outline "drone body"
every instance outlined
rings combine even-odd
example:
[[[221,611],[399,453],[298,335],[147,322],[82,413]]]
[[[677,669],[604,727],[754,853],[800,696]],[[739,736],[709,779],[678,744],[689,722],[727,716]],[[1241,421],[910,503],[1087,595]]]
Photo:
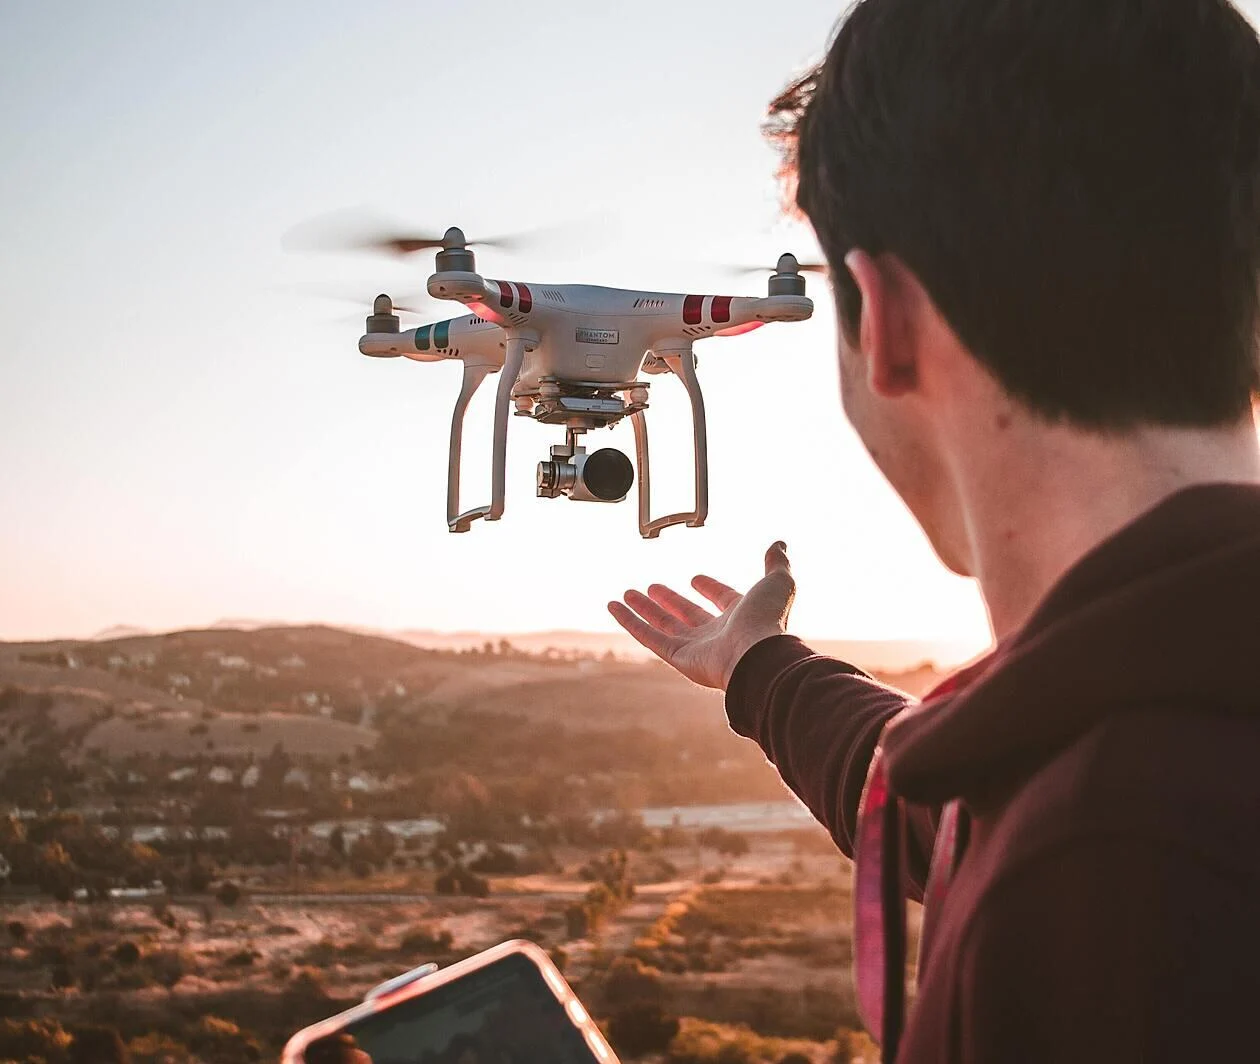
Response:
[[[635,475],[627,459],[614,449],[588,454],[578,443],[581,434],[630,418],[635,433],[640,534],[653,539],[670,524],[703,525],[707,515],[707,435],[703,399],[695,373],[694,342],[714,336],[738,335],[773,321],[802,321],[814,312],[795,258],[784,254],[769,282],[769,295],[761,298],[643,292],[584,285],[548,285],[488,279],[478,274],[462,233],[451,228],[442,240],[435,273],[427,281],[430,296],[463,302],[473,314],[402,331],[388,296],[379,296],[358,347],[364,355],[434,361],[461,359],[465,371],[452,422],[448,475],[447,521],[451,532],[465,532],[476,519],[499,520],[504,510],[507,424],[512,413],[566,429],[565,444],[552,447],[551,461],[538,464],[537,495],[616,503],[627,497]],[[650,517],[650,476],[646,421],[649,384],[639,376],[672,372],[680,378],[691,400],[695,459],[695,507],[686,513]],[[463,416],[474,393],[488,374],[501,372],[495,409],[491,504],[464,511],[458,507]]]

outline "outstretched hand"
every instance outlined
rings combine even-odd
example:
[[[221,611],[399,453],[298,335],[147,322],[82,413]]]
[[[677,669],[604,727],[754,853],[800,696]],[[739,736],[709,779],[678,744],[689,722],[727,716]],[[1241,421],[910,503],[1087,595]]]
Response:
[[[664,585],[652,584],[645,594],[634,590],[626,591],[623,602],[609,602],[609,612],[633,638],[692,681],[706,687],[725,691],[737,663],[746,651],[765,638],[784,633],[796,590],[783,542],[772,545],[765,555],[765,576],[743,594],[704,574],[694,578],[691,586],[720,611],[717,615]]]

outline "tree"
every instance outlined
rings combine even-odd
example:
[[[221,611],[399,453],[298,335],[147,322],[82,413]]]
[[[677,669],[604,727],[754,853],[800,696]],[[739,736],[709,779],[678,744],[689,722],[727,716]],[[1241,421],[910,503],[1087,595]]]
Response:
[[[712,827],[700,832],[697,840],[700,846],[712,849],[719,853],[727,856],[736,857],[747,855],[750,851],[750,846],[746,837],[738,833],[729,831],[719,827]]]
[[[345,833],[342,826],[338,824],[333,829],[329,837],[329,845],[332,852],[343,859],[347,856],[347,849],[345,839]]]
[[[70,900],[74,886],[80,876],[68,852],[60,842],[47,842],[40,850],[36,862],[36,882],[40,889],[63,901]]]
[[[204,893],[208,888],[212,878],[209,870],[199,862],[194,862],[189,868],[187,876],[187,889],[193,893]]]
[[[587,937],[592,929],[590,916],[585,906],[579,903],[572,903],[565,909],[566,935],[567,939],[582,939]]]
[[[491,798],[489,790],[481,780],[468,773],[455,773],[445,779],[435,788],[432,798],[433,807],[444,819],[449,831],[465,839],[480,839],[492,834],[496,825],[491,813]]]

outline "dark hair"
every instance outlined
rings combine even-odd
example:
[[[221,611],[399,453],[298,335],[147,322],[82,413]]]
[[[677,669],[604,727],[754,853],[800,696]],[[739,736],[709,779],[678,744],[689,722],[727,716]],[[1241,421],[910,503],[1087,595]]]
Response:
[[[1260,235],[1260,41],[1239,12],[1225,0],[860,0],[842,22],[825,62],[772,103],[768,131],[784,142],[798,205],[811,220],[830,264],[843,325],[855,327],[861,299],[843,260],[851,249],[894,254],[915,273],[960,339],[1013,396],[1047,418],[1108,430],[1143,424],[1214,425],[1246,413],[1257,384],[1256,338]]]

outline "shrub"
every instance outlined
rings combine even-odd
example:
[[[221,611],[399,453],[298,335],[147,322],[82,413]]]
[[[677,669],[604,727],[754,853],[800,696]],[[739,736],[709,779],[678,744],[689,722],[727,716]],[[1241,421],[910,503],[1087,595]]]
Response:
[[[701,831],[697,838],[699,845],[713,849],[719,853],[728,856],[735,857],[747,855],[750,851],[750,844],[744,835],[715,826]]]
[[[68,1058],[69,1064],[130,1064],[130,1056],[118,1031],[114,1027],[94,1026],[85,1026],[75,1030],[69,1049]]]
[[[25,942],[28,937],[28,930],[25,924],[21,921],[15,919],[8,922],[6,926],[8,933],[14,942],[21,943]]]
[[[210,871],[203,865],[195,862],[189,869],[187,877],[187,889],[193,893],[204,893],[209,887],[211,880]]]
[[[194,1059],[185,1045],[165,1035],[157,1033],[151,1033],[131,1039],[127,1045],[133,1064],[194,1064]]]
[[[474,872],[490,875],[509,875],[518,873],[520,869],[520,861],[513,852],[497,845],[491,845],[485,853],[469,864],[469,868]]]
[[[219,902],[229,908],[233,907],[240,901],[242,894],[240,887],[232,881],[226,881],[221,884],[216,893],[216,897]]]
[[[322,975],[318,970],[308,967],[303,967],[295,971],[286,992],[289,1008],[311,1008],[324,1009],[329,999],[329,995]]]
[[[667,1013],[659,1002],[645,1001],[636,1001],[622,1007],[611,1015],[608,1026],[608,1036],[618,1054],[624,1057],[638,1057],[651,1053],[661,1053],[666,1051],[680,1031],[680,1023],[677,1017]]]
[[[583,905],[575,903],[568,906],[565,911],[566,935],[568,939],[583,939],[592,931],[591,921],[587,910]]]
[[[401,940],[399,948],[401,953],[423,956],[450,952],[453,945],[453,937],[450,931],[443,929],[436,930],[427,926],[419,926],[405,933]]]
[[[262,1059],[260,1044],[230,1021],[212,1015],[202,1017],[189,1036],[189,1046],[197,1053],[219,1064],[248,1064]]]
[[[174,987],[188,970],[184,955],[180,951],[168,949],[156,951],[144,957],[145,966],[151,981],[167,988]]]
[[[881,1059],[879,1047],[865,1032],[842,1027],[836,1033],[836,1051],[829,1064],[853,1064],[858,1061],[867,1064],[874,1064]]]
[[[447,895],[464,895],[481,898],[487,897],[490,893],[488,880],[471,872],[459,865],[455,865],[437,877],[435,881],[435,889],[437,893]]]
[[[125,966],[132,966],[139,962],[141,955],[140,948],[133,942],[129,940],[123,940],[117,944],[113,952],[113,957],[118,964]]]
[[[777,1059],[787,1052],[798,1052],[804,1048],[803,1043],[762,1037],[744,1025],[729,1026],[688,1018],[680,1021],[680,1030],[668,1047],[666,1058],[667,1064],[746,1064]]]
[[[642,1003],[661,1003],[664,999],[664,990],[659,971],[634,958],[622,957],[613,963],[605,980],[603,990],[606,1001],[613,1008]]]
[[[71,1035],[62,1028],[59,1022],[53,1019],[34,1019],[30,1020],[0,1020],[0,1059],[20,1061],[32,1060],[62,1060],[71,1042]]]

